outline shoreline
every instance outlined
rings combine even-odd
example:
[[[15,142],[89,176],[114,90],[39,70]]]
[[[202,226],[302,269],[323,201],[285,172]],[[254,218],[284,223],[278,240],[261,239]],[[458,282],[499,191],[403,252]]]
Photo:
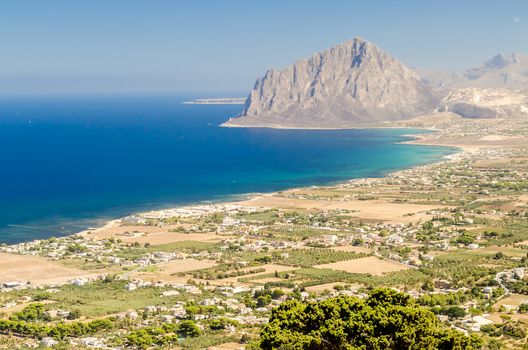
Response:
[[[238,195],[227,195],[239,198],[233,201],[227,201],[223,199],[219,199],[218,201],[210,200],[177,206],[171,206],[164,208],[128,214],[131,215],[142,215],[156,213],[160,213],[177,209],[183,209],[206,205],[244,205],[241,203],[251,203],[267,197],[272,197],[281,192],[297,191],[315,186],[317,187],[336,186],[351,183],[356,181],[360,182],[373,178],[365,177],[353,178],[331,184],[294,187],[272,192],[254,193],[246,193]],[[401,135],[402,137],[411,138],[415,138],[415,140],[406,140],[399,143],[420,146],[448,147],[459,150],[457,152],[439,157],[437,161],[430,162],[425,164],[420,164],[390,172],[378,178],[382,179],[400,172],[441,163],[460,160],[464,154],[474,152],[477,148],[467,149],[462,146],[453,146],[430,143],[422,143],[416,142],[424,138],[422,135],[409,135]],[[111,219],[101,226],[66,235],[64,236],[72,236],[79,235],[86,238],[91,234],[99,232],[112,227],[118,227],[125,216],[119,218]],[[408,128],[406,129],[425,130],[429,130],[427,129]],[[399,129],[394,126],[393,129]]]
[[[248,125],[232,124],[228,124],[228,121],[218,125],[219,127],[230,128],[252,128],[284,130],[320,130],[324,131],[331,130],[357,130],[380,129],[406,129],[419,130],[434,131],[438,131],[439,129],[434,128],[406,126],[405,125],[397,126],[393,126],[376,124],[356,126],[348,125],[330,127],[310,126],[297,126],[273,125]]]
[[[360,177],[340,180],[333,183],[308,185],[304,186],[285,188],[277,191],[269,192],[254,192],[235,194],[228,194],[220,196],[217,200],[213,199],[191,202],[186,204],[161,206],[158,208],[142,210],[136,212],[132,212],[122,216],[104,220],[99,220],[100,223],[82,230],[61,235],[58,237],[78,236],[87,237],[89,233],[95,233],[110,228],[119,226],[123,218],[130,216],[139,216],[147,214],[159,213],[176,209],[182,209],[207,205],[231,205],[241,203],[247,203],[268,197],[272,197],[280,192],[294,191],[312,187],[330,187],[373,178],[371,177]],[[421,127],[401,126],[385,127],[380,126],[376,127],[354,128],[347,128],[360,130],[371,129],[385,129],[418,130],[429,131],[432,133],[420,134],[401,134],[400,137],[409,139],[400,141],[394,143],[421,146],[446,147],[454,150],[453,154],[442,155],[432,161],[421,164],[417,164],[385,173],[377,178],[384,178],[400,172],[433,164],[437,164],[459,158],[461,154],[468,152],[471,153],[478,149],[480,146],[455,145],[438,143],[428,139],[438,129]],[[40,238],[20,241],[15,243],[5,243],[9,246],[31,242],[46,240],[48,238]],[[346,130],[332,128],[324,129],[319,128],[319,130]],[[301,130],[314,130],[312,129],[298,128]],[[93,221],[97,221],[96,217]]]
[[[89,237],[89,234],[96,233],[114,227],[118,227],[121,223],[122,219],[128,216],[139,216],[147,214],[160,213],[177,209],[183,209],[200,206],[209,205],[237,205],[241,203],[250,203],[266,197],[271,197],[281,192],[297,191],[315,186],[318,187],[324,187],[337,186],[357,181],[364,181],[373,177],[361,177],[342,180],[332,183],[293,187],[271,192],[253,192],[237,194],[231,194],[222,196],[217,200],[206,200],[179,205],[171,205],[157,209],[147,210],[130,213],[126,215],[108,220],[101,225],[90,227],[80,231],[67,234],[59,237],[77,236]],[[465,153],[475,151],[479,147],[467,147],[463,145],[448,145],[427,141],[427,137],[432,134],[402,134],[398,136],[410,139],[395,143],[422,146],[447,147],[455,150],[454,153],[438,157],[435,161],[428,162],[424,164],[417,164],[410,167],[402,168],[387,173],[375,178],[385,178],[399,172],[449,161],[455,160]],[[348,128],[361,130],[368,129],[402,129],[430,131],[434,132],[438,130],[430,128],[400,127],[369,127],[364,128]],[[9,246],[31,242],[47,240],[43,238],[7,244]],[[338,129],[319,129],[320,130],[346,130],[342,128]],[[297,128],[300,130],[315,130],[313,129]],[[233,197],[231,200],[226,197]]]

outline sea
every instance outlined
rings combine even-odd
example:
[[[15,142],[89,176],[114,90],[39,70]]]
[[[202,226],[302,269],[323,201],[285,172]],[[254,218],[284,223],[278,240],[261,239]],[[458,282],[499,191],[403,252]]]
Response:
[[[251,194],[277,191],[295,187],[331,184],[362,177],[380,177],[394,171],[437,161],[457,151],[452,148],[402,144],[410,134],[419,134],[427,131],[404,129],[299,130],[256,128],[225,128],[218,125],[241,112],[242,105],[191,105],[181,103],[200,96],[148,95],[100,96],[39,97],[4,97],[0,99],[0,242],[9,244],[70,234],[101,225],[106,221],[139,212],[198,203],[206,203],[237,199]]]

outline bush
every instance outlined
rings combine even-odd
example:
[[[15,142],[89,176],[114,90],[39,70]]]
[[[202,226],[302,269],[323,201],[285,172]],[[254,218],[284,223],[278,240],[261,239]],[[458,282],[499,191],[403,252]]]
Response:
[[[522,313],[528,313],[528,303],[524,303],[519,305],[519,312]]]

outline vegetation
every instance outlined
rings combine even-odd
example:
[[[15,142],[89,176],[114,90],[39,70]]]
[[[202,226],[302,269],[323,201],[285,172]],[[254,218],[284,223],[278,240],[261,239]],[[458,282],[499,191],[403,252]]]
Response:
[[[386,349],[480,349],[483,342],[476,336],[467,336],[439,324],[434,314],[414,304],[410,296],[387,289],[375,289],[366,300],[343,296],[322,301],[305,303],[294,300],[287,301],[272,311],[269,323],[262,328],[260,344],[261,349],[318,349],[322,350]]]
[[[17,335],[18,336],[25,336],[37,338],[50,337],[57,339],[63,339],[67,337],[77,337],[96,333],[100,331],[109,330],[113,328],[113,322],[109,319],[99,319],[94,321],[86,322],[60,323],[56,325],[46,325],[39,323],[35,323],[23,321],[11,320],[0,320],[0,333]]]
[[[147,349],[153,346],[168,346],[177,343],[180,337],[196,337],[200,335],[201,331],[193,321],[189,320],[185,320],[178,324],[179,325],[166,323],[159,327],[147,327],[133,331],[126,337],[126,344],[131,347],[141,349]]]

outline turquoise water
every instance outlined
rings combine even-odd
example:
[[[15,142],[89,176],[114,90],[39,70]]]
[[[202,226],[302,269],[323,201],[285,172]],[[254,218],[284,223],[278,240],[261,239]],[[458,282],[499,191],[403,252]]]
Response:
[[[382,176],[393,171],[435,161],[455,150],[448,148],[399,144],[405,134],[422,132],[417,130],[378,129],[325,131],[221,128],[218,124],[240,112],[241,106],[185,105],[180,103],[193,97],[151,96],[85,97],[62,98],[21,98],[0,100],[0,242],[11,243],[72,233],[101,223],[106,220],[145,210],[205,201],[214,201],[246,193],[274,191],[299,186],[333,183],[353,178]]]

